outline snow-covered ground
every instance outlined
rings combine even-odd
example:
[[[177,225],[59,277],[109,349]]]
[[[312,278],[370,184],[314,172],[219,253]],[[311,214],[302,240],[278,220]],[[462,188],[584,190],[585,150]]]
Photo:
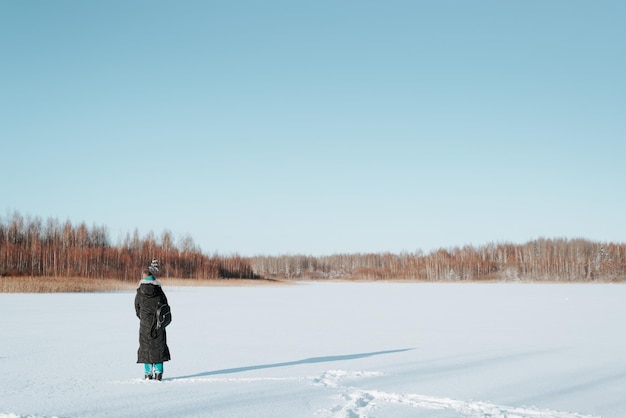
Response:
[[[167,331],[173,361],[166,363],[164,382],[143,382],[141,365],[135,364],[139,325],[133,311],[134,293],[86,294],[0,294],[0,417],[290,417],[584,417],[589,416],[626,417],[626,285],[315,283],[287,286],[235,287],[170,287],[164,286],[173,309],[173,322]]]

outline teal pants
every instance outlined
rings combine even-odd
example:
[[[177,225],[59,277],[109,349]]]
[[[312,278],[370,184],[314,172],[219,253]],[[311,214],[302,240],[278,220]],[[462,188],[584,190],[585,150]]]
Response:
[[[154,372],[163,374],[163,363],[154,363],[156,364],[145,363],[144,366],[145,374],[151,374]]]

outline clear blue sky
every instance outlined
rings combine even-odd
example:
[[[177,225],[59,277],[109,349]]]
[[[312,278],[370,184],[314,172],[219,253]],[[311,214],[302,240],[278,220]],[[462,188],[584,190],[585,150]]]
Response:
[[[189,234],[204,252],[254,254],[429,251],[437,248],[560,237],[625,242],[626,167],[626,1],[98,1],[0,1],[0,6],[0,216],[12,213],[107,226],[113,243],[126,232]]]

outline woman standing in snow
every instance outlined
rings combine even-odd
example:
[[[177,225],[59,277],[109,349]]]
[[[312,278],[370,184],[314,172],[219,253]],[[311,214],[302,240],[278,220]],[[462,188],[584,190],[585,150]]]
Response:
[[[163,362],[170,360],[170,353],[167,345],[165,328],[157,328],[156,312],[158,306],[167,304],[167,299],[162,289],[161,284],[153,275],[149,269],[143,270],[143,278],[140,282],[135,299],[135,308],[137,316],[140,320],[138,358],[137,363],[144,363],[145,373],[145,379],[153,380],[151,379],[161,380],[163,373]]]

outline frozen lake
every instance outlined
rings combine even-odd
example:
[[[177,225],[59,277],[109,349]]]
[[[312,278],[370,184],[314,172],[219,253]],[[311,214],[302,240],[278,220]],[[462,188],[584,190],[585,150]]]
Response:
[[[167,332],[173,360],[165,364],[164,382],[143,382],[142,366],[135,363],[138,343],[138,321],[134,315],[134,293],[70,294],[0,294],[3,319],[0,328],[0,417],[255,417],[556,417],[626,417],[626,285],[343,283],[311,283],[286,286],[234,287],[168,287],[166,280],[163,286],[172,307],[173,321]]]

